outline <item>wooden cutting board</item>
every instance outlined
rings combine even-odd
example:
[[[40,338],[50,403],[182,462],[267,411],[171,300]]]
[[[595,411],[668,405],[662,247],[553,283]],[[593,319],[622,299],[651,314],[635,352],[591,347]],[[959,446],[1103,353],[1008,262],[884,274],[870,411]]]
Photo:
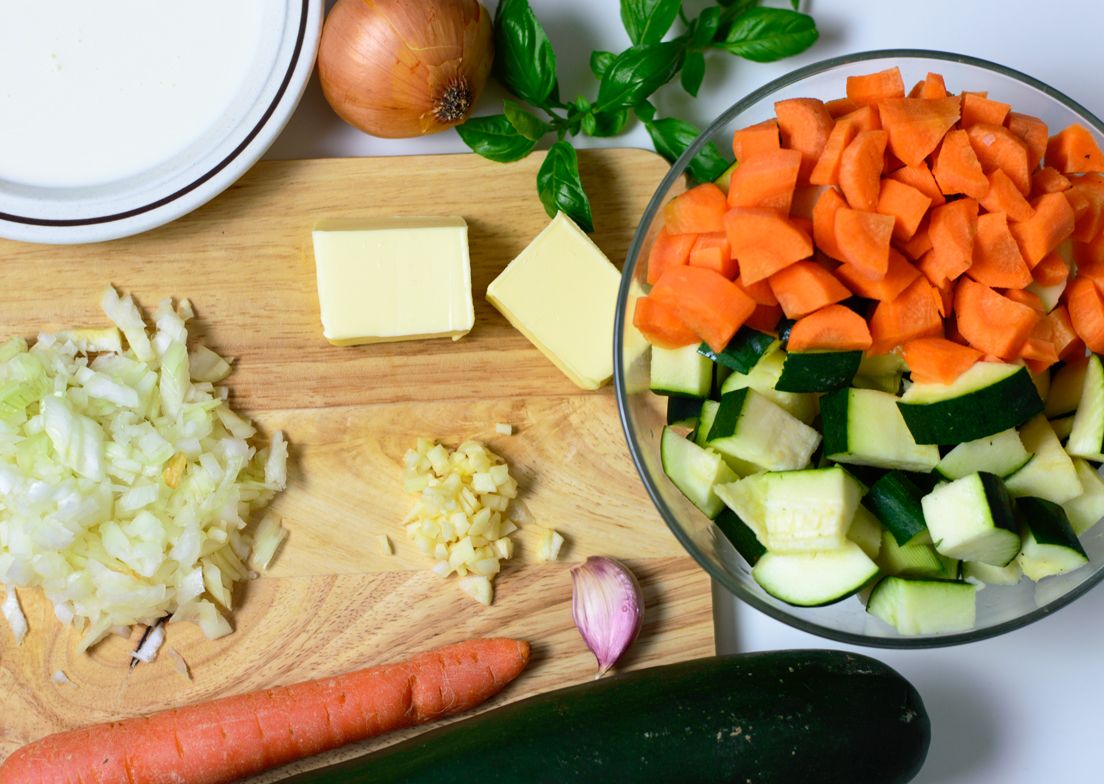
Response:
[[[0,337],[104,322],[97,299],[109,281],[150,309],[164,296],[187,296],[198,314],[192,336],[237,361],[229,382],[233,404],[253,417],[264,434],[284,428],[291,443],[289,487],[274,505],[291,534],[269,573],[238,591],[234,634],[210,643],[190,624],[171,627],[167,640],[191,668],[191,681],[179,674],[168,653],[128,673],[127,660],[134,641],[111,637],[87,656],[73,652],[77,634],[61,627],[37,591],[20,592],[32,631],[20,648],[0,623],[0,755],[52,731],[262,687],[332,674],[473,636],[511,635],[532,641],[535,656],[529,669],[497,702],[589,680],[596,666],[571,623],[569,567],[594,553],[626,558],[642,580],[648,604],[646,625],[625,666],[640,667],[714,653],[709,581],[668,531],[645,494],[627,453],[611,388],[590,394],[575,387],[483,300],[488,283],[547,222],[533,186],[541,155],[507,167],[467,155],[264,162],[212,203],[162,229],[129,239],[80,247],[44,247],[0,241]],[[310,228],[320,218],[461,214],[469,223],[476,325],[466,338],[338,348],[322,340],[310,242]],[[413,500],[401,487],[400,457],[419,435],[453,444],[474,436],[507,458],[522,487],[518,515],[526,523],[554,527],[568,539],[560,563],[537,564],[524,528],[519,555],[498,579],[495,604],[485,609],[427,571],[427,560],[406,542],[399,522]],[[597,242],[617,265],[624,260],[636,220],[668,166],[654,154],[637,149],[581,152],[581,170],[593,203]],[[390,738],[300,765],[309,767],[389,742]],[[387,556],[378,549],[377,534],[388,533],[396,551]],[[498,422],[513,424],[514,436],[496,435]],[[73,685],[50,679],[61,670]]]

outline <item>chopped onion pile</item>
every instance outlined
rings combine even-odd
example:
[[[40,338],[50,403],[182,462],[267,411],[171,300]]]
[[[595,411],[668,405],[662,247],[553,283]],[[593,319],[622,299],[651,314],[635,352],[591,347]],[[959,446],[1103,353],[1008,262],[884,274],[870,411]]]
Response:
[[[443,577],[457,573],[461,590],[487,606],[493,600],[493,578],[500,570],[500,561],[513,557],[514,543],[510,536],[519,528],[506,514],[510,501],[517,497],[517,485],[504,461],[477,441],[466,441],[452,451],[423,437],[404,457],[406,491],[419,493],[420,497],[404,521],[407,534],[423,553],[435,559],[434,572]]]
[[[233,582],[251,576],[251,549],[265,565],[286,532],[270,520],[253,535],[245,528],[255,513],[285,487],[287,444],[278,431],[267,448],[253,447],[254,426],[229,408],[226,388],[215,385],[230,373],[230,364],[202,345],[188,351],[186,322],[194,315],[189,301],[162,300],[154,315],[155,328],[151,333],[130,296],[120,297],[109,287],[100,304],[119,329],[79,330],[40,336],[32,348],[18,337],[0,345],[0,582],[9,587],[41,587],[62,623],[73,622],[85,630],[78,648],[83,651],[120,626],[153,625],[162,617],[196,622],[212,640],[231,631],[222,611],[230,609]]]

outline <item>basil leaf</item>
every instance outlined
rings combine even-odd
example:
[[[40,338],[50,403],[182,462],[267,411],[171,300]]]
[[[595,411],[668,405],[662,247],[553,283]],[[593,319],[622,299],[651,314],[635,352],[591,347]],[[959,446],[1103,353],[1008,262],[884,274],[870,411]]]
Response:
[[[609,137],[616,136],[622,133],[630,118],[630,113],[628,109],[622,109],[615,112],[601,112],[593,113],[589,116],[593,118],[593,128],[586,133],[595,137]]]
[[[669,30],[677,17],[681,6],[681,0],[621,0],[620,5],[621,19],[631,41],[634,45],[654,43],[658,43]]]
[[[601,79],[610,66],[616,58],[615,54],[611,52],[601,51],[595,51],[591,53],[590,62],[590,68],[596,78]]]
[[[691,34],[690,45],[695,48],[703,48],[711,44],[718,31],[721,21],[722,9],[717,6],[712,6],[705,9],[693,23]]]
[[[537,174],[537,188],[540,199],[549,217],[554,217],[558,211],[563,211],[581,228],[588,233],[593,231],[593,222],[590,205],[580,179],[576,152],[569,142],[562,140],[552,145]]]
[[[694,141],[700,133],[699,129],[687,122],[673,118],[666,118],[647,122],[645,126],[654,143],[657,152],[673,163]],[[688,170],[693,179],[700,182],[711,182],[718,178],[729,166],[714,143],[710,142],[701,149],[690,162]]]
[[[631,107],[650,95],[673,78],[681,66],[685,50],[682,42],[673,41],[654,44],[645,44],[631,47],[619,54],[602,77],[596,104],[601,111],[608,111]]]
[[[520,134],[505,115],[495,115],[470,118],[456,129],[462,141],[477,154],[494,161],[502,163],[516,161],[528,155],[535,146],[535,142]]]
[[[558,101],[555,54],[546,33],[526,0],[501,0],[496,11],[494,27],[495,56],[494,61],[495,73],[511,92],[534,106],[546,107],[550,101]]]
[[[654,119],[656,112],[655,106],[646,100],[634,105],[634,111],[638,118],[643,122],[648,122]]]
[[[681,85],[690,95],[696,97],[705,75],[705,61],[703,53],[699,51],[692,51],[686,55],[680,75]]]
[[[517,132],[527,139],[535,142],[540,140],[552,127],[523,108],[520,104],[508,99],[504,99],[504,115]]]
[[[771,8],[753,8],[736,18],[727,32],[724,41],[719,45],[734,54],[756,62],[770,62],[802,52],[814,43],[819,36],[814,20],[810,16],[785,9]]]
[[[800,4],[800,0],[791,0],[791,5],[792,9],[796,11],[799,10]]]

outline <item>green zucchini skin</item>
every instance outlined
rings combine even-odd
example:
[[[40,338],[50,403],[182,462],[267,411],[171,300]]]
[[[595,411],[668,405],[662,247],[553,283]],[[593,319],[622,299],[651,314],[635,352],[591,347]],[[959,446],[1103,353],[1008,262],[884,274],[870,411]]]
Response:
[[[289,778],[284,784],[448,784],[455,782],[528,784],[602,781],[665,784],[795,784],[895,784],[910,781],[923,765],[930,741],[930,723],[920,696],[905,678],[875,659],[842,651],[805,650],[770,652],[713,657],[647,669],[538,695],[440,728],[366,756]]]
[[[829,392],[849,386],[859,367],[863,356],[863,351],[830,352],[826,351],[810,351],[806,352],[791,352],[787,354],[782,373],[775,385],[776,390],[788,392]]]

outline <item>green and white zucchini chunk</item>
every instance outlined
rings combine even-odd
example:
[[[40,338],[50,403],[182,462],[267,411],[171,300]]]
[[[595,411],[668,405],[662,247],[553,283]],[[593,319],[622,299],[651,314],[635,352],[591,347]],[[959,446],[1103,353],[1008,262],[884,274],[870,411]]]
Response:
[[[650,389],[657,394],[693,398],[707,398],[711,390],[713,377],[713,363],[707,358],[698,353],[694,345],[671,349],[652,347]]]
[[[1014,515],[1011,498],[999,477],[983,472],[973,474],[938,487],[922,499],[925,520],[936,550],[943,555],[967,561],[977,561],[997,566],[1005,566],[1016,557],[1020,548],[1019,526]]]
[[[838,390],[824,396],[820,402],[826,457],[837,462],[922,472],[931,471],[941,459],[937,445],[918,445],[908,428],[897,404],[897,398],[889,393],[873,390],[851,388]]]

